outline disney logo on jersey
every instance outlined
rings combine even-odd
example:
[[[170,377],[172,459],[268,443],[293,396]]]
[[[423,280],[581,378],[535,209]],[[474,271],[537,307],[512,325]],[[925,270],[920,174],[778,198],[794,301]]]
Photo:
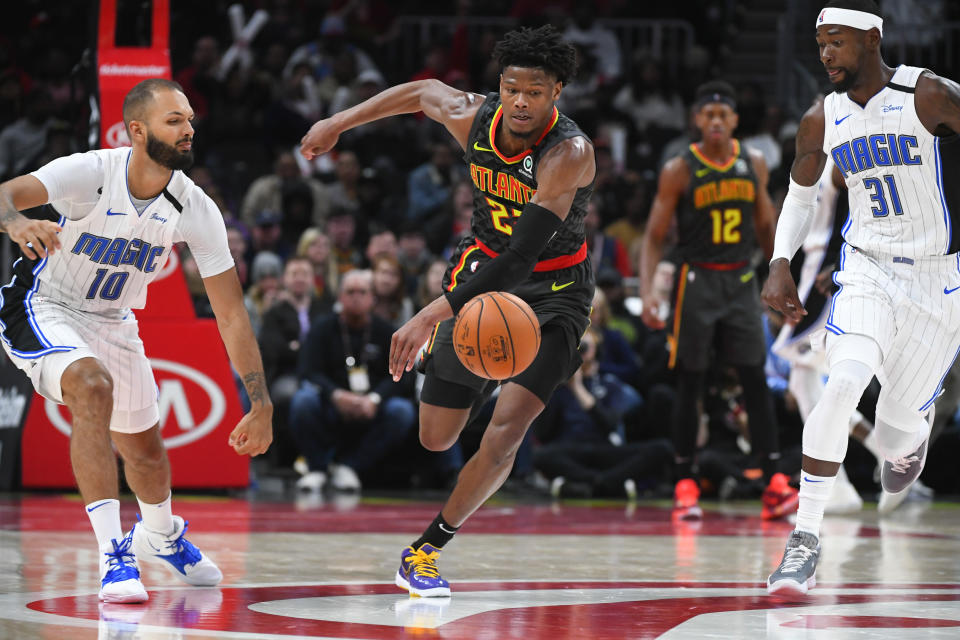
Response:
[[[211,378],[199,371],[182,363],[163,359],[151,358],[150,362],[157,380],[159,413],[159,423],[166,448],[170,449],[186,445],[203,437],[217,428],[226,413],[226,399],[221,389]],[[45,412],[52,425],[68,437],[71,431],[70,423],[64,416],[55,402],[46,399]]]
[[[155,211],[149,218],[151,220],[156,220],[160,222],[161,224],[166,223],[168,219],[164,217],[159,216]]]
[[[884,113],[895,111],[902,111],[904,105],[883,105],[880,110]]]
[[[917,152],[919,146],[917,137],[912,135],[875,134],[868,136],[862,136],[834,147],[831,151],[832,158],[845,177],[877,167],[922,165],[922,159]]]
[[[130,265],[145,273],[150,273],[157,269],[157,260],[163,253],[165,248],[161,246],[154,246],[142,239],[109,238],[95,235],[84,231],[70,250],[75,255],[85,254],[95,263],[114,266]]]

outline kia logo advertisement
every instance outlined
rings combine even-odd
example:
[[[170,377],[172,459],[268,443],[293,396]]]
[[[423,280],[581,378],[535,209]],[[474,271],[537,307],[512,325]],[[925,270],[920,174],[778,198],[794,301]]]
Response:
[[[206,375],[196,369],[175,361],[150,358],[158,388],[159,421],[164,442],[167,449],[177,448],[198,440],[215,429],[223,419],[226,409],[226,399],[221,388]],[[48,399],[45,403],[46,415],[53,426],[69,438],[71,431],[70,423],[61,411],[61,406]]]

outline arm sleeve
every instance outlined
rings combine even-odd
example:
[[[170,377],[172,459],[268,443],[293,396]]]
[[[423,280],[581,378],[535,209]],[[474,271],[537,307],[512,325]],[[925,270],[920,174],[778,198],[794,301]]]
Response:
[[[772,261],[781,258],[785,258],[790,261],[800,247],[810,228],[811,220],[813,216],[818,189],[818,185],[802,186],[796,183],[791,176],[789,189],[783,204],[776,229]]]
[[[174,241],[186,242],[195,260],[201,277],[205,278],[220,274],[234,267],[234,261],[230,253],[223,218],[214,202],[195,186],[178,221]]]
[[[102,160],[98,154],[91,152],[73,154],[55,159],[30,174],[37,178],[47,190],[49,203],[60,213],[70,220],[78,220],[90,213],[100,198],[98,191],[104,184],[104,171]]]

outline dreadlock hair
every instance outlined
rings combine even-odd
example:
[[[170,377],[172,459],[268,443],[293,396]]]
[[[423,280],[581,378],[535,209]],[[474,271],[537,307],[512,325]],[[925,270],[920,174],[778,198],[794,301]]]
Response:
[[[492,56],[497,61],[501,72],[508,66],[514,66],[528,68],[539,68],[564,85],[575,75],[577,64],[575,47],[563,40],[560,34],[550,23],[535,29],[523,28],[509,32],[495,45]]]
[[[829,0],[822,8],[834,8],[861,11],[875,15],[882,18],[881,10],[875,0]]]

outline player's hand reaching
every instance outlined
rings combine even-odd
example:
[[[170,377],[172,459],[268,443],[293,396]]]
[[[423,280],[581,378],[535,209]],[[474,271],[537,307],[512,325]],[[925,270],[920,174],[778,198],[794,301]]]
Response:
[[[452,310],[449,303],[444,296],[440,296],[425,307],[396,331],[392,337],[389,358],[389,372],[395,382],[400,380],[404,372],[411,370],[419,350],[429,338],[436,324],[452,315]]]
[[[16,213],[16,218],[8,222],[3,226],[13,241],[17,243],[25,256],[32,260],[53,255],[61,246],[58,235],[62,228],[52,221],[31,219]]]
[[[229,443],[238,455],[250,455],[251,457],[265,453],[268,449],[272,441],[272,410],[262,409],[254,409],[244,416],[229,436]]]
[[[798,323],[807,313],[799,299],[797,289],[790,270],[788,261],[782,257],[771,262],[769,274],[761,293],[762,300],[773,309],[782,313],[788,322]]]
[[[301,140],[301,146],[300,151],[304,158],[310,160],[331,150],[336,145],[341,131],[329,118],[318,121],[310,128],[305,136]]]

